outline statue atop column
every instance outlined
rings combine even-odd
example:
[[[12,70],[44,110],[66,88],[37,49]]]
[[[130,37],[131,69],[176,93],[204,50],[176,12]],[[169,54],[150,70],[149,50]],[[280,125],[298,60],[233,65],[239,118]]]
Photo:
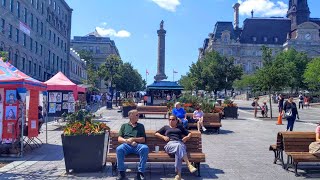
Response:
[[[163,29],[164,22],[163,19],[160,23],[160,28],[157,32],[158,36],[158,54],[157,69],[157,73],[155,77],[153,78],[157,81],[160,81],[168,78],[167,77],[165,74],[165,40],[166,30]]]

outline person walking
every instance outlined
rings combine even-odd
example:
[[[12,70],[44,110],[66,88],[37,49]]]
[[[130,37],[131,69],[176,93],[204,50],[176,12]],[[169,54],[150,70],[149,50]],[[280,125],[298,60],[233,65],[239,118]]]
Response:
[[[303,93],[300,93],[298,98],[299,100],[299,110],[301,106],[302,110],[304,106],[303,102],[304,98],[305,97],[301,94]]]
[[[279,113],[282,113],[283,109],[284,102],[284,98],[283,95],[279,94],[278,101],[278,105]]]
[[[286,131],[291,130],[289,131],[293,131],[293,130],[294,123],[297,117],[299,120],[299,116],[296,104],[297,103],[293,102],[293,97],[289,97],[289,99],[284,103],[282,115],[284,115],[286,117],[287,121],[287,127]]]
[[[256,119],[257,115],[258,109],[260,107],[258,103],[259,99],[257,96],[254,100],[253,104],[252,104],[254,108],[254,116]]]

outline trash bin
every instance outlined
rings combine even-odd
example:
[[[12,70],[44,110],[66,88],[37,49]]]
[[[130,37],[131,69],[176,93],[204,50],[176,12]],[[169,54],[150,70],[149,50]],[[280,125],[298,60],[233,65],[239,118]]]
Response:
[[[107,101],[107,109],[112,109],[112,101]]]

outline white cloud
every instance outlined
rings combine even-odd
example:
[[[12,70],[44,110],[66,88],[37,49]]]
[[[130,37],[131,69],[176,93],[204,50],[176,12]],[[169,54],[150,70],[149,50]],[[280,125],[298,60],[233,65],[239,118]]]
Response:
[[[273,2],[270,0],[239,0],[237,1],[241,4],[240,9],[240,15],[244,15],[251,16],[251,12],[253,9],[254,13],[254,16],[261,16],[265,17],[276,16],[285,16],[286,14],[288,9],[288,5],[282,1]]]
[[[102,22],[101,25],[102,26],[106,26],[108,24],[106,22]]]
[[[162,8],[169,11],[174,12],[176,11],[177,5],[178,7],[181,3],[180,4],[180,0],[151,0],[155,3]]]
[[[96,28],[96,32],[97,30],[98,34],[105,37],[105,36],[109,36],[109,37],[111,36],[123,38],[126,38],[131,36],[131,33],[125,30],[121,30],[117,32],[117,31],[111,28],[97,27]]]

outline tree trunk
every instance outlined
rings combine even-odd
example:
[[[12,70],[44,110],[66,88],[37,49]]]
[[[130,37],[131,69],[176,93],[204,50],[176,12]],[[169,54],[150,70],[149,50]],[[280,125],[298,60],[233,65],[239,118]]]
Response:
[[[269,88],[269,98],[270,112],[270,119],[272,119],[272,102],[271,95],[271,91]]]

